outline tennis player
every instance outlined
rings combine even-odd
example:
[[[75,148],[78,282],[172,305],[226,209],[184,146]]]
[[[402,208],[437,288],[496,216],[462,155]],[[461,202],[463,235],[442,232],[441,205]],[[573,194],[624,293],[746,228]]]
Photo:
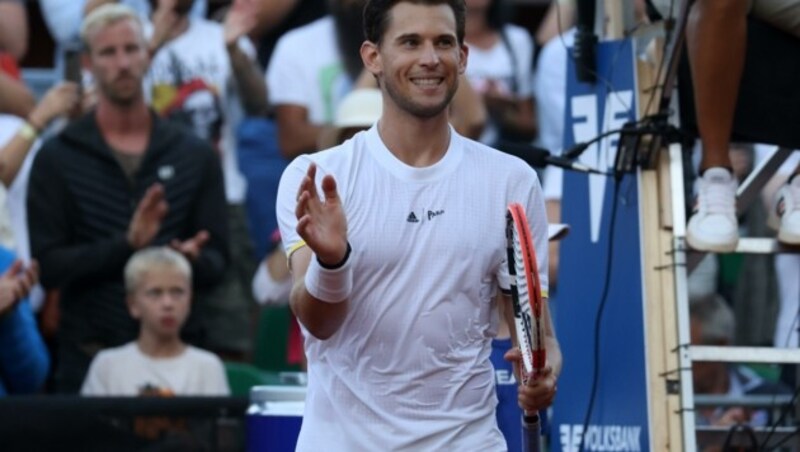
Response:
[[[294,282],[290,303],[304,330],[309,379],[305,411],[297,450],[462,450],[501,451],[507,448],[496,422],[494,376],[489,357],[499,321],[497,302],[509,303],[507,296],[497,297],[496,287],[508,288],[508,273],[505,264],[505,213],[509,202],[522,203],[530,222],[539,264],[543,292],[547,291],[547,225],[540,184],[534,171],[520,160],[458,135],[448,122],[448,107],[467,63],[467,48],[463,43],[465,14],[464,0],[370,0],[364,10],[366,40],[361,47],[362,61],[379,82],[383,99],[382,116],[373,127],[335,148],[296,158],[282,175],[278,196],[278,216]],[[541,378],[520,389],[520,407],[531,412],[551,405],[562,358],[546,311],[548,368]]]

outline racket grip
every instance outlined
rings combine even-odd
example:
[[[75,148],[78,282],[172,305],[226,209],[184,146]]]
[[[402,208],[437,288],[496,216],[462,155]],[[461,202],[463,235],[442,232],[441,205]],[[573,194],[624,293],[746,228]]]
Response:
[[[535,413],[531,415],[523,414],[522,417],[522,452],[539,452],[542,450],[540,430],[541,430],[541,423],[538,413]]]

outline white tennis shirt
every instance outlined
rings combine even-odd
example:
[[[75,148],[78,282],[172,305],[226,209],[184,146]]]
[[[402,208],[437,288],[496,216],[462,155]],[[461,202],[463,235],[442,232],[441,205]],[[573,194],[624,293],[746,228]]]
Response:
[[[277,213],[286,250],[292,250],[301,240],[296,231],[296,190],[311,161],[318,163],[317,185],[324,174],[334,174],[346,213],[354,277],[348,315],[340,330],[326,341],[318,340],[305,331],[309,384],[298,451],[337,450],[506,450],[505,443],[494,418],[496,399],[490,354],[499,316],[491,299],[499,282],[505,287],[505,210],[510,201],[525,204],[537,251],[544,294],[547,287],[547,224],[539,180],[533,170],[519,160],[451,132],[451,143],[442,160],[427,168],[413,168],[396,159],[384,145],[375,126],[334,149],[295,158],[283,175],[279,186]]]

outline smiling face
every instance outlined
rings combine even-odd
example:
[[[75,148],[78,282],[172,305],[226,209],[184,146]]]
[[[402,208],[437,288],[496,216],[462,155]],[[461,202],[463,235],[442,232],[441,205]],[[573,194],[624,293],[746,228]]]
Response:
[[[467,47],[458,43],[454,11],[446,4],[426,5],[401,2],[394,5],[389,12],[388,26],[379,43],[365,42],[362,48],[362,58],[368,70],[376,76],[384,93],[385,111],[398,110],[419,118],[431,118],[441,114],[447,114],[445,110],[455,93],[458,85],[458,78],[465,70],[467,58]]]

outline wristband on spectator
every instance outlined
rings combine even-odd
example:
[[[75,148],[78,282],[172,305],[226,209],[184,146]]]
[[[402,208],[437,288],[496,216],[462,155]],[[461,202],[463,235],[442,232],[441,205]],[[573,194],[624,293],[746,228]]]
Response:
[[[305,286],[308,293],[315,298],[321,301],[329,303],[339,303],[348,299],[352,290],[352,282],[353,276],[349,258],[351,249],[348,242],[348,249],[344,259],[332,268],[324,268],[317,258],[312,258],[305,275]]]
[[[24,122],[20,127],[18,131],[18,135],[25,139],[29,141],[34,141],[38,137],[39,133],[37,129],[29,122]]]

